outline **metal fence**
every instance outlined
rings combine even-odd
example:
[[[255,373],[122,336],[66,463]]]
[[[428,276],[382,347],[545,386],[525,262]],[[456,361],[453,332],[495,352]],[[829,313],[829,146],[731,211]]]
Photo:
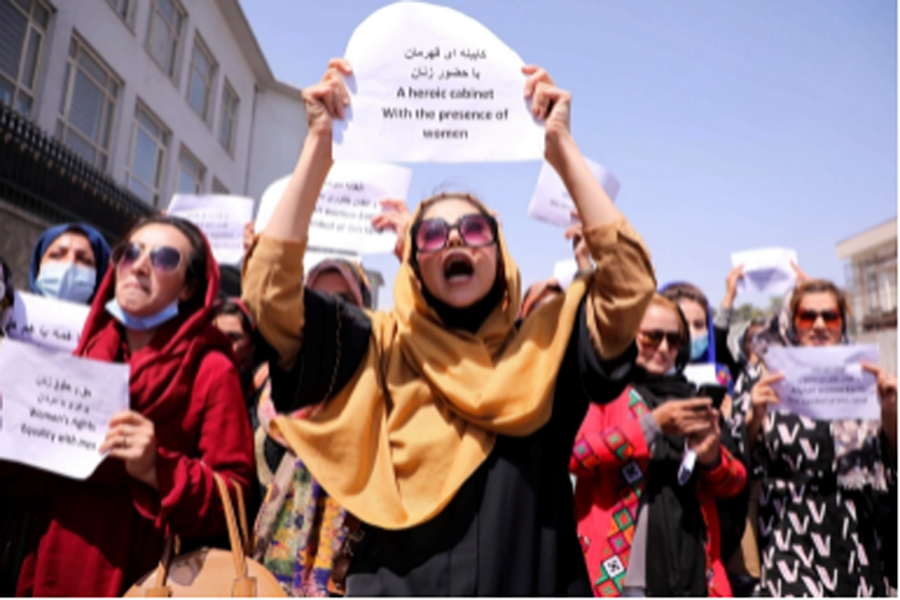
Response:
[[[153,214],[155,210],[103,173],[81,159],[78,155],[21,115],[0,102],[0,199],[46,223],[81,222],[95,226],[112,245],[141,217]],[[226,295],[240,295],[240,272],[236,269],[222,268],[222,289]]]
[[[76,154],[28,120],[5,105],[0,104],[0,194],[7,202],[44,221],[53,222],[77,221],[92,224],[113,243],[136,219],[154,212],[152,208],[84,161]]]

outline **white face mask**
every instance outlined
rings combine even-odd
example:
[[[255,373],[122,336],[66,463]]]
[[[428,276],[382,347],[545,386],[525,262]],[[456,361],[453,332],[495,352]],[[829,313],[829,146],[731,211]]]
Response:
[[[87,304],[94,293],[96,286],[96,269],[66,262],[50,262],[41,266],[39,274],[35,284],[41,295],[80,304]]]

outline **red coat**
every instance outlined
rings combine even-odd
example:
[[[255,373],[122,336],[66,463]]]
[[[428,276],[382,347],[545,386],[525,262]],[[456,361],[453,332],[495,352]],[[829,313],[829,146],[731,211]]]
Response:
[[[227,530],[212,471],[238,483],[246,494],[253,477],[253,444],[239,377],[227,339],[211,325],[209,314],[218,292],[219,270],[210,256],[207,266],[205,296],[183,306],[183,314],[160,327],[148,346],[130,355],[123,330],[103,306],[114,294],[114,268],[109,270],[93,302],[76,354],[97,360],[129,363],[130,408],[154,422],[157,445],[156,467],[158,491],[129,476],[121,459],[107,458],[87,481],[71,480],[16,465],[0,464],[0,495],[30,501],[36,521],[31,527],[31,542],[19,578],[17,594],[40,596],[121,596],[137,579],[157,566],[167,534],[174,533],[186,540],[219,536]]]
[[[591,404],[576,439],[570,462],[570,471],[576,476],[575,507],[578,532],[595,596],[620,596],[626,576],[639,505],[639,497],[644,491],[651,455],[640,422],[640,417],[650,411],[641,396],[629,388],[616,400],[606,405]],[[732,497],[741,491],[746,482],[746,469],[721,446],[721,464],[714,469],[703,471],[697,492],[710,540],[706,545],[707,565],[712,576],[709,585],[709,596],[731,596],[731,591],[719,551],[719,525],[715,499]]]
[[[158,492],[128,476],[121,461],[108,458],[88,481],[83,482],[33,473],[2,485],[38,486],[47,494],[38,512],[40,522],[32,524],[32,532],[37,534],[20,574],[17,595],[50,596],[120,596],[131,584],[158,564],[165,537],[164,521],[175,532],[187,538],[220,535],[226,528],[211,469],[238,481],[246,492],[253,473],[252,440],[237,372],[230,360],[220,353],[210,353],[203,359],[191,394],[180,410],[159,421],[154,419],[158,444],[157,472],[160,488]],[[17,495],[24,497],[22,488]]]

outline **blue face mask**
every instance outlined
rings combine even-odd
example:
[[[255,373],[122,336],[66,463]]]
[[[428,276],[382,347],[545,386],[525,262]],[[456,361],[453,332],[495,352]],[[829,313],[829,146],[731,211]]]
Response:
[[[86,305],[94,293],[96,284],[96,269],[71,263],[50,262],[41,266],[39,275],[35,283],[36,288],[42,296]]]
[[[697,338],[691,337],[691,349],[690,360],[697,360],[706,352],[709,346],[709,337],[705,335]]]
[[[145,331],[153,329],[172,319],[178,315],[178,300],[176,300],[158,313],[145,317],[137,317],[128,313],[123,309],[114,297],[105,306],[106,311],[128,329],[136,331]]]

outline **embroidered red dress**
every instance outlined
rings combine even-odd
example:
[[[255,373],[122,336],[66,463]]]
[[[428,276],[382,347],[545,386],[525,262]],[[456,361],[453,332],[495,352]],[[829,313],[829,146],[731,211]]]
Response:
[[[605,405],[591,404],[576,439],[570,463],[570,471],[577,476],[575,507],[578,532],[595,596],[621,596],[629,564],[640,500],[644,490],[652,452],[647,443],[640,419],[651,411],[636,390],[629,388],[617,400]],[[719,527],[715,499],[731,497],[740,492],[746,482],[746,471],[742,463],[735,459],[722,445],[720,464],[715,468],[703,471],[698,483],[697,495],[708,534],[705,545],[709,596],[730,597],[731,591],[719,551]],[[647,578],[654,577],[653,573],[646,573]]]

